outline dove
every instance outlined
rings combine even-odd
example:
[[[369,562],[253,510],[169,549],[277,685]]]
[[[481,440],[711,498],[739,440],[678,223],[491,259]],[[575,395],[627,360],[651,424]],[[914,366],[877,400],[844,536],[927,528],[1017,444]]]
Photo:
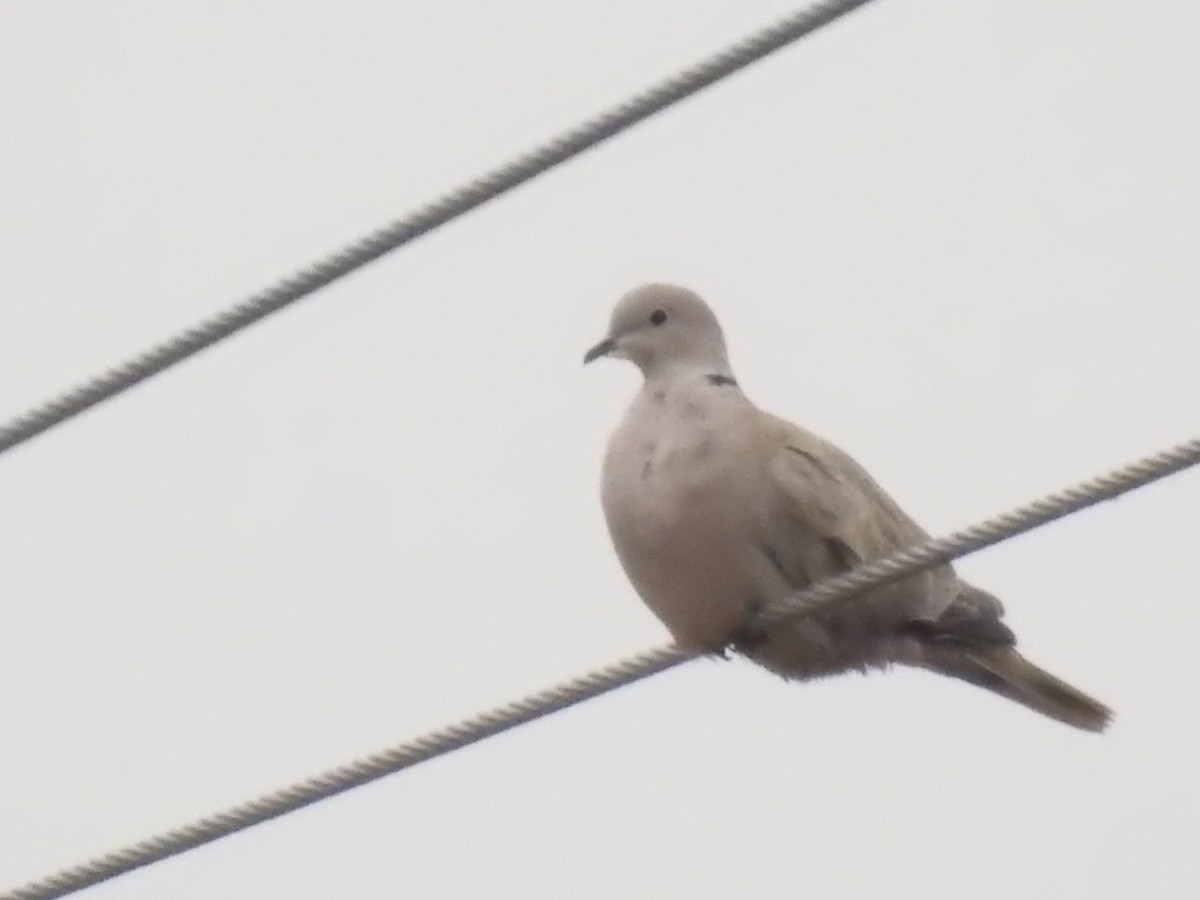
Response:
[[[614,307],[607,335],[584,355],[585,364],[606,356],[630,361],[640,369],[644,382],[609,441],[602,468],[601,504],[616,554],[632,586],[682,649],[723,655],[729,647],[784,678],[800,680],[907,665],[946,675],[988,690],[1075,728],[1101,732],[1113,716],[1109,708],[1022,657],[999,599],[963,580],[948,563],[807,614],[764,624],[761,611],[814,584],[928,539],[927,535],[850,456],[822,438],[758,408],[741,389],[730,366],[722,329],[713,311],[696,293],[678,286],[651,283],[625,294]]]

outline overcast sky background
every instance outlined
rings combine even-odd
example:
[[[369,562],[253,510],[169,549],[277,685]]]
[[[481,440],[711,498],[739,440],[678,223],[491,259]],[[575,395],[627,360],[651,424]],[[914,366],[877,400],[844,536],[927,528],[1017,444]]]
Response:
[[[0,460],[0,890],[153,834],[666,640],[623,578],[604,529],[596,485],[604,441],[638,384],[632,366],[580,366],[619,293],[647,280],[673,280],[703,292],[722,316],[741,383],[755,400],[848,448],[932,533],[945,533],[1199,433],[1200,8],[1180,0],[1142,4],[883,0]],[[961,571],[1004,598],[1026,654],[1117,708],[1116,725],[1102,738],[1073,731],[978,690],[916,671],[788,685],[743,662],[699,662],[90,891],[100,898],[581,897],[1193,898],[1200,890],[1198,473],[1190,472],[961,561]],[[621,2],[59,3],[0,4],[0,416],[6,418],[215,312],[793,8],[786,2]]]

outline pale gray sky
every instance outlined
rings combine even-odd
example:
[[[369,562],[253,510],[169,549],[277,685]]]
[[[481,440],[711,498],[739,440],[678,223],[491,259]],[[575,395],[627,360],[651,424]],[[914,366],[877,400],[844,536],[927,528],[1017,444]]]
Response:
[[[637,384],[630,366],[580,367],[617,294],[645,280],[674,280],[702,291],[723,316],[740,380],[757,402],[843,444],[934,533],[944,533],[1198,433],[1200,9],[1185,3],[882,1],[161,377],[0,459],[0,888],[14,886],[666,639],[631,591],[608,544],[595,487],[604,440]],[[584,897],[1186,898],[1200,893],[1197,545],[1200,475],[1191,472],[967,559],[960,569],[1004,598],[1027,654],[1118,709],[1106,736],[1079,734],[979,691],[915,671],[788,685],[744,663],[701,662],[90,891],[98,898]],[[1,416],[7,417],[223,307],[792,8],[783,2],[621,2],[91,3],[61,1],[0,6]]]

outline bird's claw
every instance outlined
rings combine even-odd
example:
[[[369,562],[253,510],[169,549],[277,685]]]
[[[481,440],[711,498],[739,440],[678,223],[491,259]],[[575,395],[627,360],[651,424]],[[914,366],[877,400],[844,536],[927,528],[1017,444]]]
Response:
[[[734,644],[727,641],[714,646],[708,650],[708,654],[723,661],[730,661],[736,649]]]

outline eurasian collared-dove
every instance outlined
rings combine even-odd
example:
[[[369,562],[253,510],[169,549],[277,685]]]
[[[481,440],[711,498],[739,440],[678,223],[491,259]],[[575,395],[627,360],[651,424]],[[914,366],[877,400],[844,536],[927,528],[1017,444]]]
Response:
[[[602,504],[619,559],[638,593],[683,648],[714,652],[731,646],[785,678],[802,679],[899,663],[922,667],[984,687],[1069,725],[1099,732],[1111,717],[1110,709],[1019,656],[998,599],[960,580],[949,564],[804,616],[763,628],[755,625],[756,611],[817,582],[926,539],[928,535],[900,509],[853,459],[823,439],[757,408],[740,390],[729,365],[722,331],[712,311],[695,293],[679,287],[651,284],[632,291],[617,302],[607,336],[586,354],[585,363],[606,355],[630,360],[640,368],[645,382],[608,444],[602,479]]]

